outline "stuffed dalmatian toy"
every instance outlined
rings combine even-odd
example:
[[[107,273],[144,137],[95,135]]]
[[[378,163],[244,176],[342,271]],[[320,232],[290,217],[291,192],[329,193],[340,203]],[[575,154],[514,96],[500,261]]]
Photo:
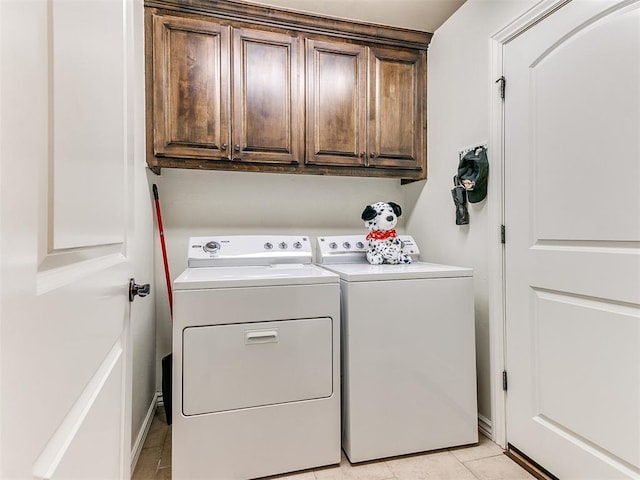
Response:
[[[362,213],[361,217],[370,232],[366,237],[368,244],[366,255],[368,262],[375,265],[382,264],[402,264],[411,263],[411,258],[408,254],[404,252],[404,243],[397,237],[397,233],[394,227],[396,226],[398,217],[402,214],[401,206],[393,202],[379,202],[367,206]]]

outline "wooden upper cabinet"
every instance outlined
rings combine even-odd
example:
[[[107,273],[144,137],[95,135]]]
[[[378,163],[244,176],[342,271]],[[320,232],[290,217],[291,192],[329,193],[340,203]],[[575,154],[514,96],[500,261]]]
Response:
[[[370,48],[370,119],[368,140],[369,165],[390,168],[419,169],[426,165],[426,51],[377,48]]]
[[[301,95],[298,77],[302,60],[298,37],[273,32],[230,27],[186,17],[154,16],[153,50],[154,54],[154,154],[160,156],[272,163],[296,163],[303,158],[301,112],[298,107]]]
[[[232,125],[233,147],[232,158],[237,161],[275,163],[297,163],[303,158],[302,141],[303,130],[302,117],[303,112],[299,107],[302,97],[299,79],[299,70],[302,64],[300,41],[297,37],[273,32],[241,28],[233,28],[233,114]]]
[[[307,77],[307,115],[306,160],[307,164],[332,165],[352,165],[361,166],[365,164],[366,146],[366,82],[367,68],[365,47],[357,45],[306,39]]]
[[[374,48],[341,42],[329,42],[306,39],[307,74],[307,150],[306,163],[313,164],[343,166],[361,166],[413,170],[421,170],[425,164],[426,152],[425,136],[426,82],[425,52],[392,48]]]
[[[426,178],[426,53],[431,33],[322,17],[232,0],[145,0],[145,35],[147,163],[156,174],[165,167],[245,171],[383,177],[416,180]]]
[[[153,15],[153,119],[153,148],[155,155],[184,158],[227,158],[230,139],[229,108],[230,104],[229,39],[229,27],[210,22],[186,18]]]

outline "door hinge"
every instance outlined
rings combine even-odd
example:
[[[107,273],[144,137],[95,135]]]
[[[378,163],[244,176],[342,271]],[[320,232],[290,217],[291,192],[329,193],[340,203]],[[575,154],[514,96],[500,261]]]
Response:
[[[504,76],[502,76],[494,83],[500,83],[500,93],[501,99],[505,99],[506,80]]]
[[[502,383],[503,391],[507,391],[508,386],[507,373],[505,369],[502,373]]]
[[[500,235],[501,243],[504,244],[506,243],[506,229],[505,225],[501,225],[500,230]]]

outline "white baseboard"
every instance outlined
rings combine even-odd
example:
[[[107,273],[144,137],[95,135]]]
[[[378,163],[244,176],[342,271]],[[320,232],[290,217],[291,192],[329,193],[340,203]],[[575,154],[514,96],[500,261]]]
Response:
[[[493,429],[492,425],[492,421],[480,414],[478,414],[478,426],[480,433],[481,433],[490,439],[492,439]]]
[[[153,420],[158,403],[159,394],[156,392],[147,412],[145,419],[132,449],[131,458],[131,473],[133,474],[142,449]]]

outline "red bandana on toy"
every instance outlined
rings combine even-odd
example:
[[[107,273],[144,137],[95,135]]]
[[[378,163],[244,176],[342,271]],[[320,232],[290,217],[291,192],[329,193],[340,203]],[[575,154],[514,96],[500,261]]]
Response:
[[[382,231],[372,231],[367,234],[366,239],[367,240],[375,239],[376,240],[384,240],[389,238],[393,238],[397,236],[397,233],[395,229],[390,229],[392,230]]]

